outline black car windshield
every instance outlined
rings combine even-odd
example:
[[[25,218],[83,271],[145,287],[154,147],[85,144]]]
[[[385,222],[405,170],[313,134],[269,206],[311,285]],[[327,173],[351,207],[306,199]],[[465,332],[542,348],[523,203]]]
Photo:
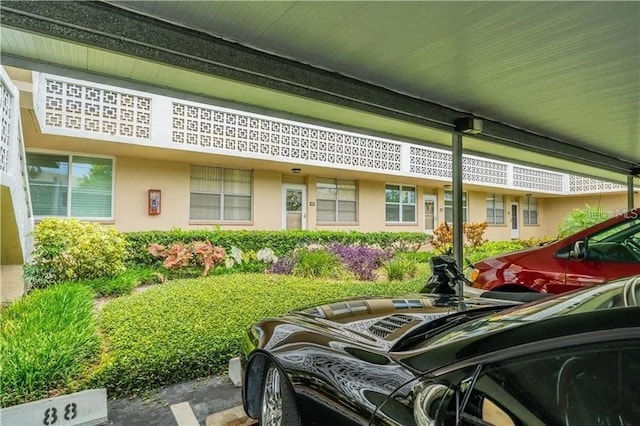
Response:
[[[602,285],[560,295],[550,299],[545,299],[529,304],[509,309],[460,324],[443,332],[429,337],[411,348],[414,349],[429,349],[453,342],[488,333],[498,329],[503,329],[516,326],[520,324],[538,321],[550,318],[624,306],[622,292],[625,284],[629,280],[625,279]]]

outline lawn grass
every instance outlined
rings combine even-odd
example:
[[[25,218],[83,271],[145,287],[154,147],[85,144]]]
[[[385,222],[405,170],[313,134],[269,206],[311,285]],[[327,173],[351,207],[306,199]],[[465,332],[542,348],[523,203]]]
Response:
[[[141,267],[129,268],[125,271],[113,277],[106,277],[89,280],[82,280],[78,282],[91,288],[97,297],[113,297],[120,296],[131,293],[133,289],[140,285],[151,284],[156,284],[161,282],[166,279],[163,273],[158,271],[157,269]]]
[[[93,292],[82,284],[61,284],[42,290],[34,290],[26,297],[5,308],[0,311],[0,404],[4,407],[65,392],[77,385],[87,365],[95,361],[100,349],[100,342],[97,331],[97,321],[92,311],[93,303]]]
[[[139,394],[164,384],[178,382],[204,376],[224,370],[229,359],[238,355],[242,339],[248,327],[254,322],[264,317],[281,315],[295,308],[352,296],[405,294],[419,291],[424,281],[424,277],[402,282],[384,282],[332,281],[266,274],[237,274],[175,281],[149,289],[141,294],[122,297],[109,302],[100,314],[100,325],[109,352],[91,378],[92,385],[107,387],[110,396]]]

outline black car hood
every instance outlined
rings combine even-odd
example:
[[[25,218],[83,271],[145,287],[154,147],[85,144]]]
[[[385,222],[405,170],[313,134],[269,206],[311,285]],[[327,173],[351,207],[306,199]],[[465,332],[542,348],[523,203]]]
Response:
[[[409,332],[441,317],[453,314],[460,311],[499,306],[504,307],[514,306],[518,302],[476,298],[461,298],[454,296],[416,294],[393,298],[382,297],[370,298],[352,298],[294,311],[274,321],[281,323],[289,323],[292,327],[290,331],[305,329],[303,339],[308,339],[310,334],[324,335],[330,339],[345,340],[351,344],[356,343],[384,351],[388,350]],[[292,343],[296,333],[292,333],[286,341]],[[270,350],[278,345],[270,338]]]
[[[289,377],[290,382],[299,389],[304,398],[335,407],[343,405],[350,407],[350,415],[361,416],[361,420],[366,422],[374,409],[396,389],[415,378],[415,372],[394,360],[389,351],[406,336],[430,327],[431,323],[461,310],[477,311],[482,308],[497,311],[514,303],[487,299],[460,298],[448,296],[417,294],[401,297],[348,299],[294,311],[282,317],[265,319],[253,325],[244,353],[248,357],[256,353],[268,353],[270,358],[276,361]]]

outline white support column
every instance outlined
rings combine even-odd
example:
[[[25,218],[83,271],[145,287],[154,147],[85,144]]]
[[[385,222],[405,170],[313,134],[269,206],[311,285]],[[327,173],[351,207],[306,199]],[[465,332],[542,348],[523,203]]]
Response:
[[[510,163],[507,163],[507,172],[506,170],[507,176],[507,186],[511,188],[515,188],[514,181],[514,165]]]
[[[163,96],[156,95],[151,97],[152,106],[151,111],[150,141],[154,146],[170,148],[177,148],[172,142],[173,112],[173,103],[174,99]]]
[[[401,152],[400,153],[400,171],[401,175],[406,176],[410,175],[411,145],[406,143],[400,145]]]

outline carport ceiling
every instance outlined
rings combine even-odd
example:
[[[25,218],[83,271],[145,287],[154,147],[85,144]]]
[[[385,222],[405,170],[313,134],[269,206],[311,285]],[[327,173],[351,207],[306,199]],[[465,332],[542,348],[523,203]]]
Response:
[[[483,134],[464,141],[466,151],[616,180],[640,166],[640,2],[220,2],[126,1],[98,2],[2,2],[2,55],[3,63],[47,70],[52,66],[127,80],[152,87],[162,87],[196,95],[242,103],[283,114],[288,113],[407,140],[447,145],[454,118],[469,115],[486,118]]]

